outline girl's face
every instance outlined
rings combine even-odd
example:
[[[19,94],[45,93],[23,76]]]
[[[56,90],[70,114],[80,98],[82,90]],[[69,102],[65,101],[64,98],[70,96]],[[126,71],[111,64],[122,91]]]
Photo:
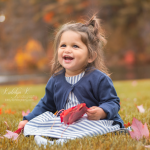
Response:
[[[60,41],[58,49],[58,60],[61,65],[65,68],[66,72],[65,76],[74,76],[81,73],[85,68],[88,63],[90,63],[90,59],[89,59],[87,46],[83,43],[81,39],[81,35],[79,33],[69,30],[70,31],[65,31],[62,35]]]

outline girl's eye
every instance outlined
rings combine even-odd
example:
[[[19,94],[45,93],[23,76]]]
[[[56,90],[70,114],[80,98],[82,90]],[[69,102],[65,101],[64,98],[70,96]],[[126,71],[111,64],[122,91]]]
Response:
[[[72,46],[75,48],[79,48],[79,46],[75,45]]]
[[[62,45],[60,46],[62,47],[66,47],[66,45],[64,44]]]

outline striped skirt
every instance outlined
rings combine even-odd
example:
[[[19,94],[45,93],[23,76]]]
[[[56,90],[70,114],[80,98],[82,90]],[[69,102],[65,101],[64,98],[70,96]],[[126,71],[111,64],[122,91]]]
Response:
[[[92,136],[100,134],[107,134],[105,133],[116,131],[120,129],[120,127],[118,124],[114,125],[112,125],[114,121],[112,120],[88,120],[86,114],[81,118],[77,121],[72,124],[68,125],[63,125],[65,124],[61,123],[60,117],[57,117],[52,113],[48,111],[34,118],[27,123],[24,128],[24,136],[31,135],[39,135],[44,136],[61,139],[70,139],[81,138],[85,136]]]

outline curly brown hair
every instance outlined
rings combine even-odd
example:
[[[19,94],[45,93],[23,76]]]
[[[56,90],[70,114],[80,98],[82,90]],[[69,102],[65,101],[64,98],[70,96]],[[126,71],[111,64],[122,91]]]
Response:
[[[59,62],[58,59],[58,49],[61,37],[64,32],[70,30],[78,33],[81,35],[81,39],[82,41],[87,47],[89,53],[89,57],[91,57],[91,59],[96,51],[97,56],[95,60],[91,63],[87,65],[85,69],[89,67],[88,71],[93,70],[93,68],[95,68],[103,72],[109,76],[109,74],[106,66],[105,66],[103,54],[103,49],[106,43],[106,39],[105,38],[104,33],[100,25],[100,20],[95,16],[97,15],[93,15],[91,19],[85,23],[76,23],[70,22],[65,24],[61,27],[56,35],[54,42],[54,56],[52,62],[51,74],[54,75],[52,74],[56,75],[60,73],[58,72],[63,69],[63,68]]]

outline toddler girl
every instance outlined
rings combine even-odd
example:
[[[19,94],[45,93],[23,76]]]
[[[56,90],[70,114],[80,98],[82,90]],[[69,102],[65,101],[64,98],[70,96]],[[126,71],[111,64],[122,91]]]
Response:
[[[120,108],[119,99],[117,95],[111,79],[110,78],[103,60],[102,49],[106,42],[101,30],[98,19],[94,15],[89,21],[84,24],[80,23],[68,23],[62,26],[55,38],[55,51],[52,70],[52,75],[47,84],[46,87],[45,95],[34,108],[33,111],[26,116],[24,116],[23,121],[20,122],[18,128],[24,127],[24,135],[37,135],[35,137],[38,143],[40,138],[42,142],[42,136],[46,136],[60,139],[56,142],[64,142],[64,140],[69,139],[80,138],[84,136],[90,136],[100,134],[104,134],[118,130],[124,127],[124,124],[118,113]],[[61,124],[60,117],[56,118],[54,114],[57,110],[67,109],[81,103],[85,103],[88,108],[87,113],[81,119],[70,125],[66,130],[66,126]],[[46,139],[43,139],[43,143],[47,143]],[[53,141],[49,141],[53,144]],[[56,123],[53,125],[54,121]]]

